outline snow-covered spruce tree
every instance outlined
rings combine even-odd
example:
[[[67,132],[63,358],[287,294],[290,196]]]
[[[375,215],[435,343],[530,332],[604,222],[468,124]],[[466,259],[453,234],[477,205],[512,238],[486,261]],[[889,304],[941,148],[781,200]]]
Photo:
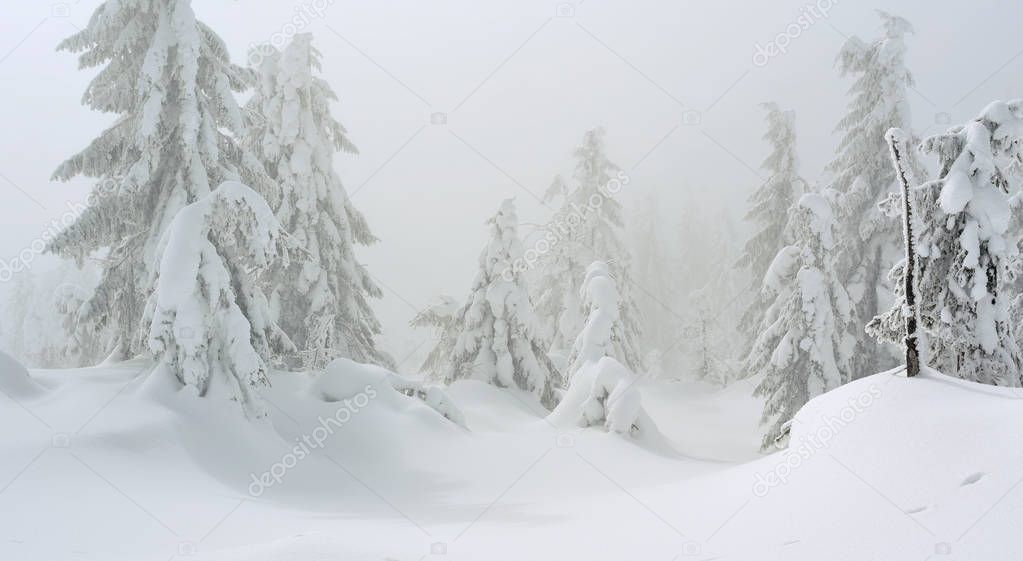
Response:
[[[162,367],[169,370],[179,383],[201,396],[210,395],[237,401],[249,417],[265,416],[266,410],[256,392],[269,384],[267,363],[274,348],[291,346],[290,341],[274,323],[267,299],[262,291],[260,275],[272,267],[277,260],[288,261],[285,234],[266,201],[250,188],[238,182],[226,182],[215,190],[179,211],[170,225],[158,248],[160,264],[154,280],[155,290],[147,303],[146,318],[149,322],[149,345]]]
[[[289,268],[276,274],[271,298],[281,326],[299,348],[302,366],[318,369],[337,356],[394,368],[393,360],[376,346],[374,339],[382,330],[368,300],[380,297],[382,292],[356,258],[355,247],[376,242],[363,215],[353,205],[333,166],[334,152],[358,153],[343,125],[330,114],[330,103],[339,99],[328,83],[314,73],[321,69],[321,54],[312,44],[311,34],[298,34],[281,53],[271,46],[262,46],[257,89],[246,107],[250,122],[247,144],[260,158],[270,176],[280,184],[282,196],[274,211],[283,226],[300,244]]]
[[[1023,358],[1012,332],[1007,309],[1009,297],[1002,291],[1010,276],[1007,264],[1017,256],[1017,245],[1006,236],[1011,220],[1009,167],[1023,158],[1023,100],[991,103],[976,119],[925,140],[921,147],[924,152],[935,155],[939,164],[939,178],[917,187],[915,195],[917,266],[917,304],[919,323],[927,343],[927,363],[944,373],[983,383],[1006,386],[1020,386]],[[898,342],[904,335],[899,328],[904,323],[903,304],[900,300],[888,313],[871,323],[870,331],[883,340]],[[892,275],[901,280],[904,267],[900,262]]]
[[[453,298],[446,296],[441,296],[439,301],[417,314],[409,324],[413,327],[433,329],[437,343],[421,365],[421,369],[431,380],[442,380],[447,377],[450,365],[449,361],[459,333],[459,327],[456,320],[457,314],[461,307]]]
[[[667,235],[659,202],[655,196],[651,195],[643,199],[643,208],[630,222],[636,226],[629,229],[629,249],[633,257],[633,273],[637,285],[643,287],[644,297],[638,299],[637,303],[646,353],[644,363],[648,370],[648,374],[662,372],[667,365],[664,354],[672,349],[677,340],[678,317],[675,311],[674,300],[678,290],[676,274],[677,250],[667,247],[664,241]]]
[[[805,190],[805,181],[799,177],[795,129],[795,115],[793,111],[782,110],[776,103],[766,103],[761,106],[766,110],[767,130],[763,137],[771,147],[771,152],[762,165],[769,178],[748,198],[751,206],[744,219],[753,224],[757,231],[746,242],[741,256],[735,266],[748,272],[753,293],[739,323],[742,332],[749,341],[753,339],[769,303],[759,289],[768,268],[780,249],[788,245],[785,235],[788,212]]]
[[[587,266],[594,261],[603,260],[609,263],[612,275],[617,279],[621,298],[621,321],[625,328],[615,341],[617,358],[632,370],[641,370],[643,366],[639,313],[631,292],[629,254],[620,236],[624,223],[622,206],[614,197],[629,180],[628,176],[605,156],[604,130],[599,128],[586,132],[582,145],[575,150],[576,164],[571,183],[557,177],[544,197],[549,201],[562,200],[562,206],[552,221],[548,235],[550,248],[543,256],[541,276],[537,289],[537,309],[552,335],[552,348],[562,350],[569,348],[583,326],[584,316],[579,297]]]
[[[681,340],[678,345],[685,360],[685,368],[692,378],[720,386],[724,386],[737,377],[735,353],[735,343],[739,334],[729,329],[730,322],[723,318],[720,303],[721,288],[726,285],[723,278],[721,282],[715,283],[689,294],[689,302],[685,309],[685,321]],[[750,329],[750,333],[755,333],[755,329]]]
[[[29,367],[44,368],[57,368],[69,366],[61,363],[62,356],[66,341],[56,313],[51,305],[53,292],[55,288],[54,271],[38,272],[27,269],[14,276],[14,284],[4,311],[5,343],[4,348],[14,357]]]
[[[100,363],[108,356],[112,342],[111,328],[96,329],[80,319],[88,316],[93,294],[99,279],[98,268],[88,262],[84,268],[75,267],[70,261],[60,269],[60,283],[53,292],[51,299],[52,307],[60,321],[64,341],[62,366],[93,366]]]
[[[573,345],[567,374],[569,379],[586,363],[595,362],[603,357],[616,358],[616,346],[614,342],[625,328],[621,321],[620,304],[620,295],[607,263],[597,261],[587,267],[581,290],[580,298],[587,315],[584,326],[578,335]]]
[[[616,284],[606,263],[597,261],[587,266],[582,295],[589,312],[583,328],[574,343],[572,357],[572,367],[575,371],[564,399],[547,419],[555,425],[599,426],[608,431],[656,442],[663,438],[643,408],[640,392],[636,386],[637,376],[613,357],[615,349],[614,340],[616,330],[621,329],[619,294]]]
[[[761,424],[768,427],[762,443],[767,450],[781,433],[782,426],[810,399],[849,381],[850,351],[855,341],[845,330],[850,312],[850,300],[835,272],[833,254],[836,242],[832,203],[822,194],[804,194],[791,211],[787,228],[792,244],[779,251],[765,275],[763,289],[772,300],[745,364],[747,371],[765,376],[753,394],[767,398]]]
[[[86,27],[62,42],[57,49],[78,53],[80,68],[103,67],[87,88],[82,103],[97,111],[116,115],[115,122],[86,148],[63,163],[54,173],[54,179],[67,180],[79,175],[98,179],[87,208],[78,220],[52,239],[48,250],[80,261],[90,254],[103,251],[101,281],[88,307],[88,322],[113,329],[117,340],[115,356],[125,359],[145,350],[140,328],[148,280],[156,268],[156,244],[179,209],[209,193],[212,185],[239,178],[266,192],[273,188],[258,162],[234,141],[244,130],[243,118],[233,93],[244,90],[251,74],[229,62],[226,45],[209,27],[197,21],[188,0],[109,0],[99,5]]]
[[[29,366],[40,368],[71,368],[96,365],[109,354],[110,334],[108,329],[98,330],[84,327],[78,319],[87,311],[82,307],[88,303],[98,279],[97,271],[88,262],[82,269],[70,261],[62,261],[57,268],[37,271],[26,270],[14,277],[14,287],[4,311],[6,333],[4,339],[4,348]]]
[[[543,406],[552,409],[556,404],[555,388],[560,382],[560,375],[547,355],[547,347],[530,299],[523,273],[513,266],[523,256],[523,249],[517,232],[518,224],[517,215],[512,200],[505,200],[494,217],[489,220],[491,238],[480,257],[480,268],[466,303],[455,315],[458,336],[451,353],[447,383],[469,377],[483,380],[500,387],[517,387],[536,395]]]
[[[894,366],[898,360],[892,349],[879,345],[863,332],[865,325],[893,301],[893,291],[887,272],[902,256],[901,226],[897,218],[882,211],[878,204],[896,197],[899,190],[884,134],[893,127],[909,130],[911,123],[907,89],[913,85],[913,78],[905,66],[905,36],[913,31],[911,25],[902,18],[879,11],[883,28],[882,36],[869,44],[855,37],[848,40],[838,55],[838,66],[843,76],[851,76],[854,80],[849,92],[851,97],[848,111],[836,127],[842,134],[837,155],[826,169],[835,175],[830,187],[841,194],[836,210],[839,260],[838,273],[853,302],[850,331],[856,335],[857,347],[852,357],[851,371],[854,377],[864,376]],[[908,162],[915,168],[919,164]]]

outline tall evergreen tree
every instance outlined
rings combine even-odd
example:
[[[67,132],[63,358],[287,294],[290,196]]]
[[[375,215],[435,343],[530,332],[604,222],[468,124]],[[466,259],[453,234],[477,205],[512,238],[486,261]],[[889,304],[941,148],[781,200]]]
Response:
[[[244,90],[251,75],[229,62],[226,45],[209,27],[197,21],[188,0],[109,0],[99,5],[85,28],[62,42],[58,49],[78,53],[80,68],[104,67],[86,89],[82,103],[95,110],[116,115],[115,122],[86,148],[63,163],[54,174],[54,179],[67,180],[79,175],[98,179],[90,204],[78,220],[53,239],[48,250],[80,260],[103,249],[102,279],[88,306],[87,320],[114,330],[119,358],[131,357],[145,349],[139,327],[149,280],[155,270],[156,246],[171,220],[181,208],[210,192],[211,186],[230,179],[241,179],[266,191],[272,188],[256,161],[234,141],[244,130],[243,118],[233,93]]]
[[[655,367],[660,362],[659,355],[676,341],[678,320],[673,302],[677,287],[674,281],[673,269],[674,253],[664,242],[665,233],[658,201],[653,195],[644,198],[642,212],[636,216],[635,227],[629,229],[632,235],[629,243],[634,265],[633,272],[637,283],[644,288],[645,297],[639,298],[637,302],[644,338],[648,351],[647,367]]]
[[[767,428],[762,447],[769,448],[781,433],[782,427],[810,399],[849,381],[849,364],[853,338],[845,331],[850,311],[850,300],[834,269],[835,230],[832,203],[821,194],[805,194],[791,211],[787,228],[792,244],[779,251],[765,275],[763,289],[771,301],[745,365],[747,371],[765,375],[753,394],[767,398],[762,422]]]
[[[587,266],[595,261],[606,261],[618,285],[620,295],[621,319],[624,329],[615,342],[617,359],[636,372],[643,369],[639,313],[631,291],[629,255],[620,235],[624,225],[622,205],[614,197],[629,180],[628,176],[605,156],[604,130],[599,128],[586,132],[582,145],[575,150],[576,167],[570,183],[557,177],[545,196],[548,201],[562,200],[562,205],[553,222],[555,240],[546,254],[538,287],[538,310],[553,333],[553,349],[569,350],[585,321],[580,295]]]
[[[913,84],[913,78],[905,66],[905,36],[913,31],[911,25],[902,18],[879,11],[882,22],[883,36],[868,44],[855,37],[848,40],[838,55],[838,66],[843,76],[851,76],[854,80],[849,91],[851,98],[848,111],[836,128],[842,133],[837,155],[826,169],[835,175],[830,187],[841,194],[836,210],[840,257],[838,273],[853,302],[850,331],[856,333],[857,345],[851,368],[854,376],[859,377],[893,366],[897,360],[890,350],[878,345],[864,333],[864,326],[893,300],[893,290],[886,273],[901,256],[901,228],[898,220],[882,211],[878,204],[897,196],[899,189],[885,140],[885,133],[892,127],[909,130],[911,122],[907,91]]]
[[[514,387],[534,393],[545,407],[552,409],[556,404],[555,386],[559,385],[561,376],[548,357],[542,330],[532,306],[523,272],[513,269],[513,264],[522,258],[523,250],[517,231],[518,221],[513,201],[506,199],[494,217],[489,220],[491,238],[480,257],[480,268],[466,303],[454,316],[458,334],[450,355],[447,382],[470,377],[483,380],[500,387]]]
[[[393,360],[377,347],[374,339],[382,330],[369,301],[383,294],[354,254],[356,246],[377,242],[362,214],[354,207],[333,167],[334,152],[358,153],[342,124],[331,115],[330,103],[339,99],[327,82],[313,73],[321,69],[321,53],[313,47],[311,34],[298,34],[282,53],[269,46],[264,46],[256,93],[246,106],[251,119],[247,144],[260,158],[271,177],[279,183],[283,194],[275,209],[278,219],[298,243],[298,252],[286,270],[279,273],[271,295],[281,326],[300,350],[303,366],[320,368],[337,356],[394,367]]]
[[[748,340],[752,340],[769,304],[759,289],[768,268],[779,250],[788,245],[785,235],[788,212],[805,190],[805,181],[799,176],[795,129],[795,115],[793,111],[782,110],[776,103],[765,103],[767,130],[763,137],[771,146],[771,152],[761,165],[769,177],[753,194],[749,199],[751,207],[744,219],[753,224],[757,230],[745,244],[742,255],[735,266],[748,272],[753,294],[738,324]]]
[[[1013,335],[1008,310],[1009,297],[1004,290],[1010,276],[1009,263],[1017,257],[1018,248],[1006,235],[1011,219],[1009,167],[1023,159],[1023,99],[1007,103],[998,101],[989,105],[976,119],[924,140],[922,150],[937,157],[940,177],[915,189],[917,268],[917,307],[920,327],[926,335],[929,364],[945,373],[984,383],[1006,386],[1020,386],[1023,357]],[[904,293],[893,309],[870,324],[869,330],[883,341],[900,342],[903,335]],[[893,276],[901,280],[905,270],[904,261],[894,269]]]

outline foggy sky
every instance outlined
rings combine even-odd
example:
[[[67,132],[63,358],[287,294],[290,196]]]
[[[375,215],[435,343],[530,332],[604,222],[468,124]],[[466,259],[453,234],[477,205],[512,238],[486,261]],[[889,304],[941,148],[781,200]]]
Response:
[[[412,315],[442,292],[461,299],[471,282],[486,235],[483,223],[504,198],[515,197],[523,223],[543,223],[551,212],[537,201],[555,173],[568,171],[571,152],[587,128],[605,126],[611,159],[627,170],[633,180],[620,197],[627,207],[653,192],[665,217],[681,216],[685,191],[714,213],[724,207],[741,216],[745,197],[759,184],[759,165],[765,154],[761,101],[775,101],[796,111],[803,175],[818,181],[838,139],[831,132],[845,109],[848,81],[838,77],[832,61],[847,35],[873,39],[878,33],[877,7],[908,18],[917,31],[909,40],[909,66],[918,83],[910,98],[918,134],[941,131],[946,115],[954,123],[973,117],[988,101],[1023,96],[1019,4],[998,1],[798,2],[713,2],[584,0],[572,4],[550,1],[326,1],[322,19],[296,10],[294,2],[275,0],[193,0],[196,14],[225,39],[236,62],[243,63],[249,46],[288,34],[285,26],[295,15],[308,24],[324,57],[324,76],[342,96],[335,110],[362,153],[357,157],[337,155],[336,166],[355,203],[365,214],[381,242],[359,254],[387,294],[376,306],[385,328],[384,346],[401,361],[429,336],[405,327]],[[98,1],[58,3],[7,0],[0,9],[0,190],[1,258],[9,260],[84,197],[91,182],[81,179],[65,184],[48,181],[57,164],[90,142],[112,119],[80,106],[82,91],[96,70],[79,71],[74,55],[54,52],[58,42],[84,25]],[[789,29],[787,52],[755,65],[753,53]],[[794,35],[790,26],[810,13],[813,21]],[[447,124],[431,124],[431,114],[445,114]],[[405,372],[417,366],[413,358],[401,366]]]

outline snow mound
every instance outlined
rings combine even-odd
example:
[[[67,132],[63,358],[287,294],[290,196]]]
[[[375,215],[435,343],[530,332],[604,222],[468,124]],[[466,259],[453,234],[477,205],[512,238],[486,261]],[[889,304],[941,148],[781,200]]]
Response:
[[[588,362],[574,375],[572,382],[561,403],[548,417],[548,421],[561,426],[602,427],[608,432],[635,438],[638,442],[662,451],[670,449],[665,438],[644,409],[640,392],[636,385],[638,377],[614,358],[605,357],[596,362]]]
[[[927,368],[916,378],[905,378],[900,369],[859,379],[811,400],[794,416],[788,449],[732,470],[730,488],[751,482],[752,504],[744,513],[744,522],[731,529],[746,542],[725,553],[741,557],[755,553],[757,545],[765,549],[799,543],[790,559],[824,559],[840,552],[843,559],[885,559],[910,558],[921,548],[953,549],[959,558],[1019,559],[1023,550],[1017,539],[1016,521],[1023,510],[1020,495],[1012,493],[1023,475],[1023,442],[1017,432],[1023,424],[1023,392],[1018,388],[995,387],[953,378]]]
[[[520,399],[534,394],[467,380],[450,389],[476,431],[464,431],[421,401],[397,392],[386,369],[337,360],[324,372],[274,372],[263,397],[273,409],[269,417],[252,421],[224,402],[178,390],[173,375],[148,376],[153,364],[138,362],[117,367],[32,372],[46,387],[46,397],[28,405],[33,412],[70,438],[54,441],[55,432],[0,396],[0,425],[19,428],[0,442],[0,474],[9,485],[0,497],[1,559],[108,561],[187,559],[226,561],[441,559],[461,560],[582,559],[589,561],[636,559],[921,560],[936,551],[952,551],[948,559],[1023,560],[1023,543],[1017,538],[1023,500],[1019,487],[1023,472],[1023,389],[983,386],[927,371],[912,380],[887,373],[858,380],[812,400],[797,413],[789,449],[743,464],[701,461],[677,454],[656,454],[613,432],[576,428],[597,377],[597,368],[583,368],[562,405],[544,423]],[[696,394],[694,387],[642,380],[645,408],[629,397],[604,414],[646,431],[645,407],[665,430],[695,438],[715,423],[709,395],[685,402],[671,396]],[[602,362],[608,399],[632,391],[627,370],[608,359]],[[679,441],[681,450],[701,455],[703,443]],[[181,555],[182,543],[199,549],[192,555]]]
[[[356,398],[364,394],[373,399],[380,399],[387,406],[397,410],[406,409],[408,405],[407,398],[416,398],[443,417],[460,426],[466,427],[465,417],[455,404],[440,387],[423,385],[398,375],[379,366],[358,363],[349,359],[339,358],[331,362],[323,373],[315,378],[309,388],[309,393],[326,402],[339,402]]]
[[[1023,426],[1023,390],[986,385],[948,376],[925,367],[919,377],[911,378],[902,377],[903,367],[855,381],[810,400],[793,418],[789,444],[790,450],[800,445],[829,442],[833,438],[847,452],[870,457],[873,468],[879,471],[886,468],[904,470],[910,465],[924,471],[955,469],[960,466],[964,472],[973,472],[975,459],[991,455],[990,446],[995,440],[977,437],[985,434],[996,440],[1007,425]],[[1023,461],[1023,443],[1014,438],[1015,452]],[[913,487],[926,482],[927,478],[906,484]]]
[[[30,399],[40,395],[46,390],[32,379],[27,369],[22,364],[12,357],[0,351],[0,392],[14,399]]]

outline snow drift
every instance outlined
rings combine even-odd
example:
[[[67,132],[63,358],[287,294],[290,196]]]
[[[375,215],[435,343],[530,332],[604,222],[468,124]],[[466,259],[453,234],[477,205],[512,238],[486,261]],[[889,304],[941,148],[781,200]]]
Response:
[[[152,365],[139,363],[68,371],[33,371],[46,396],[21,402],[32,414],[0,395],[0,426],[19,427],[0,446],[0,558],[30,561],[72,557],[86,561],[167,560],[189,543],[204,561],[304,559],[420,559],[435,547],[453,561],[532,559],[685,559],[680,552],[699,552],[697,559],[818,561],[822,559],[924,559],[938,551],[951,551],[950,559],[1013,560],[1023,555],[1015,530],[1023,505],[1018,485],[1023,476],[1023,392],[953,379],[929,370],[911,380],[887,373],[863,378],[812,400],[796,414],[789,448],[747,464],[701,461],[680,455],[659,454],[599,430],[578,428],[575,417],[557,418],[562,412],[584,412],[586,367],[548,424],[527,412],[515,392],[472,381],[459,383],[445,397],[456,403],[472,433],[449,420],[417,396],[402,395],[409,382],[380,368],[341,360],[319,373],[274,372],[263,397],[273,410],[267,419],[249,420],[226,401],[200,397],[145,374]],[[660,423],[681,421],[667,414],[679,405],[670,384],[645,380],[632,386]],[[609,412],[613,425],[644,423],[630,396]],[[686,418],[687,427],[712,423],[713,407],[700,416]],[[0,368],[6,391],[12,372],[24,377],[22,368]],[[609,358],[593,373],[615,371]],[[699,454],[690,442],[684,452]]]
[[[13,399],[30,399],[40,395],[46,390],[32,379],[27,369],[19,362],[5,353],[0,352],[0,391]]]

